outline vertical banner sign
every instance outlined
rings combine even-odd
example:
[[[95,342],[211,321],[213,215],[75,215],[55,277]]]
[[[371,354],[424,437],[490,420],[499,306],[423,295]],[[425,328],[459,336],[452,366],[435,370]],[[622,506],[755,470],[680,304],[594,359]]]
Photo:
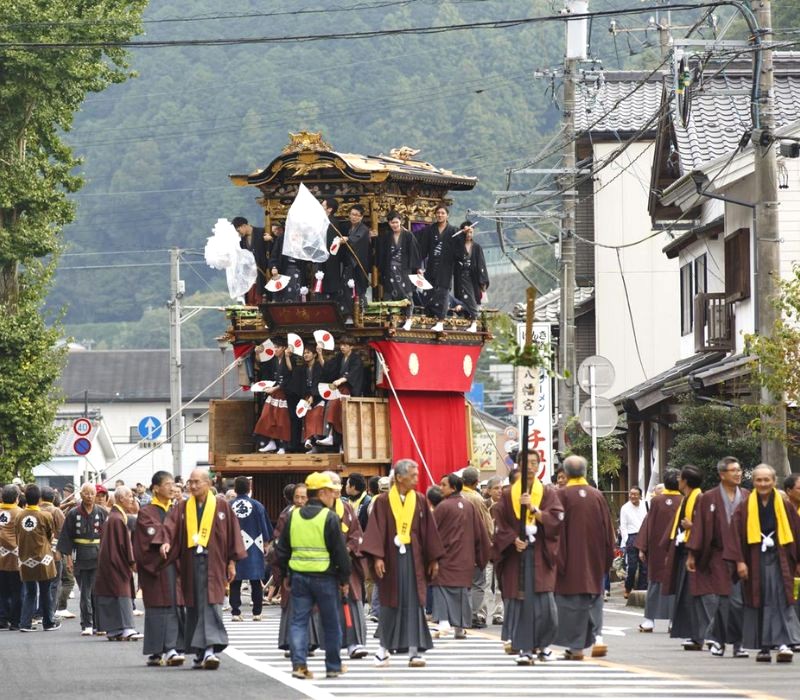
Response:
[[[553,472],[552,456],[553,438],[552,383],[545,369],[518,367],[515,371],[515,413],[519,420],[519,433],[522,434],[522,416],[527,414],[530,418],[528,439],[529,450],[538,452],[540,459],[540,469],[538,477],[547,484]],[[549,347],[551,340],[551,332],[550,325],[546,323],[533,323],[533,342]],[[517,324],[517,341],[521,346],[524,342],[525,324]]]

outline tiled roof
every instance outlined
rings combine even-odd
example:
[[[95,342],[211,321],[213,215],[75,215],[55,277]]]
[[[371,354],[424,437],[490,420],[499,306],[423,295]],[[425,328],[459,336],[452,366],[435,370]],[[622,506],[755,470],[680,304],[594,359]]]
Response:
[[[672,102],[672,123],[678,145],[681,175],[699,168],[705,163],[728,154],[736,148],[743,134],[751,128],[750,106],[751,72],[749,65],[738,65],[726,69],[714,77],[702,80],[702,90],[696,87],[692,94],[689,123],[685,127],[680,115],[677,99]],[[795,120],[800,112],[800,53],[775,53],[775,111],[776,129]],[[718,71],[710,65],[705,71],[712,74]],[[742,94],[721,94],[720,90],[735,92]],[[671,78],[666,78],[668,86]]]
[[[648,79],[648,73],[632,71],[606,72],[600,81],[579,81],[576,87],[575,131],[606,132],[634,132],[642,129],[658,110],[662,99],[662,75],[656,74]],[[657,123],[650,128],[655,131]],[[640,82],[647,80],[640,88]]]
[[[109,401],[169,401],[169,350],[100,350],[69,352],[67,364],[61,378],[61,387],[66,400],[71,403],[83,401],[84,391],[88,390],[90,403]],[[221,374],[222,365],[221,351],[212,349],[182,350],[182,392],[184,401],[191,399]],[[218,382],[202,395],[200,399],[221,398],[221,386]],[[227,392],[231,390],[237,381],[235,371],[226,375]],[[224,357],[228,365],[234,359],[229,349]]]
[[[537,298],[535,303],[534,314],[534,321],[541,322],[557,323],[559,321],[560,307],[560,288],[558,287]],[[576,308],[585,302],[593,298],[594,294],[594,287],[575,287],[574,305]]]
[[[725,352],[712,352],[710,353],[700,353],[681,360],[672,367],[625,391],[612,399],[613,403],[627,412],[636,411],[642,411],[668,398],[668,394],[664,392],[665,385],[688,375],[704,367],[711,365],[725,357]]]

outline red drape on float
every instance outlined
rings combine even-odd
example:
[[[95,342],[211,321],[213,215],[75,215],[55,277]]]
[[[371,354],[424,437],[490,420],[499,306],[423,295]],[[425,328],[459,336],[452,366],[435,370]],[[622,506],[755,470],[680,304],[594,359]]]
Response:
[[[444,475],[468,465],[469,459],[464,392],[470,389],[481,346],[477,344],[465,345],[447,345],[436,343],[408,343],[393,341],[377,341],[370,344],[383,355],[389,368],[389,375],[435,483]],[[420,463],[419,490],[424,491],[431,484],[394,396],[390,393],[389,398],[393,461],[407,457]],[[385,376],[378,380],[378,386],[390,388]]]
[[[404,411],[436,484],[444,475],[468,465],[466,418],[464,394],[449,392],[415,392],[403,391],[398,393]],[[424,492],[431,483],[425,471],[394,396],[390,394],[389,399],[393,459],[410,458],[420,464],[419,490]]]

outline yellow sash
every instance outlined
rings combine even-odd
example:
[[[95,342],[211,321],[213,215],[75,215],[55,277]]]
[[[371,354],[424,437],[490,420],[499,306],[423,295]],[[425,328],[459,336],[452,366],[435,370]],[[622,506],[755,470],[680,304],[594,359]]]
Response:
[[[587,480],[583,477],[577,477],[573,478],[569,478],[566,484],[567,487],[582,485],[584,486],[588,486],[590,485]]]
[[[674,490],[668,490],[666,489],[662,491],[661,495],[675,495],[679,496],[681,495],[680,491]]]
[[[389,503],[395,522],[398,537],[401,544],[407,544],[411,542],[411,532],[413,520],[416,509],[416,492],[412,490],[408,491],[405,497],[405,501],[402,501],[396,485],[393,485],[389,492]]]
[[[349,531],[349,527],[345,524],[343,520],[344,514],[344,504],[340,498],[336,498],[335,501],[334,509],[341,523],[341,528],[343,533],[347,533]]]
[[[26,505],[25,510],[35,511],[39,511],[41,510],[39,506],[37,505]]]
[[[686,501],[685,518],[691,523],[693,515],[693,511],[698,497],[702,492],[700,488],[695,488],[690,493]],[[680,518],[681,506],[676,511],[671,532],[670,539],[674,540],[676,536],[680,522]],[[692,528],[688,528],[687,532],[691,529]]]
[[[0,510],[9,510],[14,509],[18,507],[16,503],[12,504],[7,504],[3,503],[1,504],[0,505]]]
[[[360,506],[365,499],[367,495],[367,491],[364,491],[356,500],[352,502],[353,509],[357,511]]]
[[[776,489],[773,489],[774,497],[774,506],[777,528],[778,544],[782,546],[794,542],[794,538],[792,533],[783,499]],[[758,544],[762,541],[757,492],[753,490],[748,497],[747,516],[747,544]]]
[[[199,530],[198,531],[197,512],[197,505],[195,497],[191,495],[186,503],[187,548],[193,548],[197,546],[207,547],[210,537],[216,510],[216,499],[210,491],[206,497],[203,509]]]
[[[511,495],[512,505],[517,519],[521,518],[521,499],[522,489],[521,478],[518,478],[511,487]],[[544,488],[541,482],[538,478],[534,478],[529,491],[531,498],[532,505],[537,508],[540,506],[543,496]],[[526,522],[530,525],[534,520],[534,515],[528,510]]]
[[[168,501],[167,503],[162,503],[158,498],[154,496],[151,501],[151,504],[155,506],[160,508],[166,512],[168,512],[172,504]]]
[[[127,522],[127,517],[128,515],[119,505],[115,503],[113,507],[119,511],[122,515],[123,517]]]

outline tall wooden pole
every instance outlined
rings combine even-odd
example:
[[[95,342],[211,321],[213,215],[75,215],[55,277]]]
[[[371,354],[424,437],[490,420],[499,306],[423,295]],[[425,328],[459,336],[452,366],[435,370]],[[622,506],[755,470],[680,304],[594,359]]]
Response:
[[[760,91],[757,97],[760,123],[754,124],[753,137],[757,199],[755,211],[756,299],[758,317],[757,332],[764,337],[772,337],[779,312],[772,303],[779,291],[780,269],[780,237],[778,213],[777,163],[774,136],[775,125],[773,53],[769,46],[773,39],[770,0],[752,0],[752,8],[762,32],[761,37],[765,48],[761,49]],[[761,391],[761,402],[767,409],[762,418],[764,425],[761,444],[762,461],[772,466],[780,477],[789,474],[789,468],[786,445],[774,433],[784,433],[786,426],[786,410],[783,396],[776,396],[764,387]]]

